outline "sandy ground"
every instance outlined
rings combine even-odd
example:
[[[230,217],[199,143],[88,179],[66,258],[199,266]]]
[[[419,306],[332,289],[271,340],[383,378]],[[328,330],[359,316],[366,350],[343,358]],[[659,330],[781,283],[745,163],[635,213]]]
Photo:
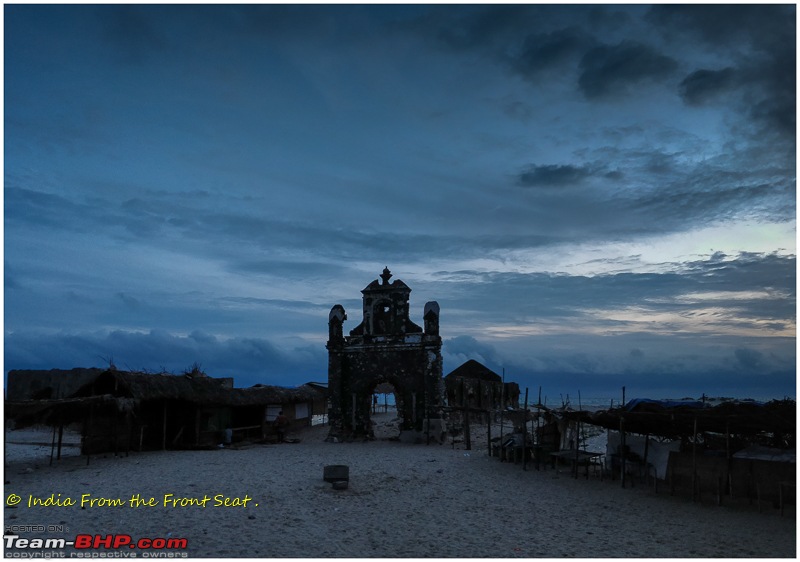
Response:
[[[653,491],[644,485],[623,489],[618,481],[571,478],[567,471],[537,470],[487,457],[484,429],[473,429],[473,450],[465,451],[463,443],[425,446],[383,440],[351,443],[324,443],[328,427],[318,426],[290,436],[301,438],[298,444],[253,445],[230,449],[133,453],[126,457],[92,457],[88,466],[85,457],[68,456],[49,467],[49,446],[44,456],[18,456],[6,446],[5,499],[16,493],[23,502],[4,509],[4,525],[63,525],[64,532],[20,530],[19,537],[73,537],[78,534],[129,534],[137,538],[186,538],[191,557],[291,557],[314,558],[343,557],[493,557],[502,558],[525,557],[771,557],[794,558],[796,553],[796,523],[794,507],[783,517],[770,505],[760,514],[754,505],[718,506]],[[350,479],[348,490],[338,491],[322,479],[325,465],[348,464]],[[28,497],[46,498],[52,494],[79,502],[74,506],[27,507]],[[178,498],[210,498],[205,506],[164,507],[165,494]],[[122,507],[80,507],[81,495],[124,501]],[[213,506],[215,495],[246,500],[248,506]],[[133,495],[154,499],[155,506],[130,507]],[[121,554],[145,553],[122,548]]]

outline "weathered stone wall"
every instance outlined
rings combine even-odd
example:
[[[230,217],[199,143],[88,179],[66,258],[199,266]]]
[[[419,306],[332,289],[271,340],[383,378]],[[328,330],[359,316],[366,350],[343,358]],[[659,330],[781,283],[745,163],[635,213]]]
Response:
[[[386,268],[382,276],[383,284],[374,281],[363,290],[363,321],[345,337],[342,325],[347,316],[342,305],[334,305],[329,316],[329,364],[328,387],[331,405],[329,415],[331,429],[329,438],[348,439],[371,436],[372,432],[370,417],[374,389],[378,384],[389,383],[394,386],[398,411],[402,431],[422,431],[424,419],[441,419],[444,402],[444,386],[442,378],[441,338],[439,334],[439,305],[434,302],[426,303],[424,311],[424,331],[409,319],[408,297],[411,290],[399,279],[389,284],[390,272]]]

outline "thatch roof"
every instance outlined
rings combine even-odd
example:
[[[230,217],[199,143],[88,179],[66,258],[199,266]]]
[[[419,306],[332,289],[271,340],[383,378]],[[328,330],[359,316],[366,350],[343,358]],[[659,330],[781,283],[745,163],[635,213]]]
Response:
[[[231,389],[229,392],[230,405],[241,405],[287,404],[288,403],[309,401],[326,396],[325,393],[309,385],[304,385],[295,388],[261,385],[257,385],[253,387],[242,389]]]
[[[747,402],[724,402],[720,405],[699,407],[695,403],[689,404],[661,405],[654,401],[637,404],[634,408],[625,407],[593,412],[580,411],[560,412],[560,416],[611,429],[619,429],[622,421],[626,432],[672,438],[678,438],[693,435],[696,419],[698,431],[726,434],[754,435],[760,433],[770,433],[792,435],[796,434],[796,404],[794,400],[775,400],[767,403]]]
[[[261,385],[245,388],[232,388],[233,379],[219,378],[188,374],[181,375],[137,373],[114,370],[108,370],[99,375],[95,381],[84,386],[75,395],[76,397],[103,394],[111,394],[118,397],[132,398],[138,401],[175,400],[207,405],[236,406],[275,404],[309,401],[320,397],[320,391],[306,385],[295,388]]]
[[[88,397],[38,400],[6,401],[4,405],[6,418],[14,420],[22,426],[37,423],[49,424],[70,423],[82,421],[89,406],[98,406],[102,408],[113,409],[123,411],[132,409],[134,401],[130,399],[118,398],[107,394]]]
[[[179,400],[197,403],[226,403],[230,400],[229,395],[232,388],[232,379],[221,379],[200,375],[190,375],[153,374],[123,371],[112,369],[103,372],[92,381],[82,386],[72,397],[84,397],[105,394],[139,400]]]
[[[475,379],[493,382],[502,382],[502,377],[477,361],[473,360],[469,360],[457,368],[444,377],[446,379],[460,377],[470,379]]]
[[[10,370],[7,376],[6,395],[7,399],[12,401],[33,400],[41,400],[65,398],[73,394],[80,387],[93,380],[105,370],[98,368],[74,368],[69,370],[60,369],[40,370]]]
[[[119,411],[131,410],[135,405],[142,402],[167,400],[187,402],[200,405],[228,407],[285,404],[314,401],[326,397],[326,392],[322,389],[307,385],[295,388],[259,385],[248,388],[233,388],[233,378],[213,378],[198,373],[180,375],[139,373],[111,369],[103,371],[98,369],[94,379],[82,386],[70,396],[62,399],[5,401],[6,416],[22,423],[35,421],[47,423],[51,420],[69,422],[81,420],[88,406],[92,405],[115,409]]]

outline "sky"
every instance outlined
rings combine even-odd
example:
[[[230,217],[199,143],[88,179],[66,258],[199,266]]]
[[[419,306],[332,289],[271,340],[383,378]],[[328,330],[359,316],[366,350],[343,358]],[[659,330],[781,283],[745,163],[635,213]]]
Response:
[[[387,267],[411,288],[410,318],[420,325],[425,302],[440,304],[444,375],[472,358],[554,402],[579,395],[645,397],[721,396],[773,398],[796,395],[796,16],[794,5],[221,5],[4,5],[4,370],[97,367],[180,373],[197,364],[211,376],[232,376],[241,388],[259,383],[290,386],[327,379],[327,320],[334,303],[348,310],[345,334],[361,321],[361,291]]]

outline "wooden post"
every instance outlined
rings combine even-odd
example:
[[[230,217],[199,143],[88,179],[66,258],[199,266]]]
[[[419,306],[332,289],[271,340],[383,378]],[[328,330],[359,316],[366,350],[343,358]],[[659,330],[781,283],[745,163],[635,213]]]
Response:
[[[463,378],[460,379],[461,396],[462,422],[464,428],[465,450],[471,450],[471,439],[468,406],[466,399],[465,386],[465,382]]]
[[[730,424],[729,420],[726,420],[726,462],[727,472],[728,488],[729,496],[732,500],[733,496],[732,471],[732,459],[730,443]]]
[[[416,393],[414,390],[412,393],[412,418],[413,428],[416,429],[416,422],[417,418],[416,411]]]
[[[505,369],[503,368],[502,384],[501,388],[500,411],[500,434],[501,452],[502,450],[503,437],[504,421],[504,413],[505,405],[504,407],[505,395],[504,391],[505,385]]]
[[[647,464],[649,444],[649,434],[645,434],[645,444],[643,461],[645,473],[645,485],[647,485],[647,481],[649,477],[649,472],[647,468]]]
[[[167,410],[166,399],[163,404],[162,433],[162,450],[166,450],[166,444],[167,422]]]
[[[621,472],[621,484],[622,488],[625,488],[626,463],[625,442],[624,417],[620,417],[620,441],[619,452]]]
[[[57,454],[57,460],[61,460],[62,445],[63,439],[63,433],[64,427],[63,422],[60,422],[59,427],[58,437]]]
[[[620,416],[620,452],[619,450],[621,473],[621,485],[624,489],[625,485],[626,462],[625,444],[624,421],[624,417]],[[626,402],[625,399],[625,393],[626,389],[624,385],[622,388],[622,402],[621,407],[624,408]]]
[[[697,483],[697,419],[695,416],[693,424],[693,436],[692,459],[692,502],[696,501]]]
[[[539,435],[541,411],[542,402],[541,399],[541,387],[540,385],[538,390],[537,411],[536,422],[535,437],[535,467],[537,471],[540,470],[540,458],[542,453],[541,444],[539,439]]]
[[[126,449],[125,456],[128,457],[130,452],[132,435],[131,434],[132,430],[131,423],[131,416],[130,411],[126,411],[125,417],[126,437]]]
[[[487,435],[488,453],[491,458],[492,454],[491,431],[491,410],[486,410],[487,428]]]
[[[113,449],[114,457],[118,457],[118,413],[115,409],[112,425],[113,439]]]
[[[579,460],[579,456],[581,433],[582,427],[581,422],[579,417],[576,423],[575,453],[574,468],[574,478],[577,480],[578,476],[579,466],[578,468]],[[581,398],[580,390],[578,391],[579,411],[579,416],[582,409]],[[587,480],[588,478],[588,465],[587,467]]]
[[[523,471],[527,470],[527,433],[528,395],[528,389],[526,386],[525,395],[524,422],[524,429],[522,435],[523,442],[522,445],[522,453],[523,457],[522,464]]]
[[[94,405],[89,405],[88,422],[86,416],[84,419],[84,426],[82,432],[82,453],[84,450],[88,450],[89,446],[90,437],[90,433],[93,427],[93,419]],[[87,467],[90,462],[90,455],[87,451],[86,455],[87,459]]]
[[[56,441],[56,427],[57,426],[53,425],[53,435],[52,439],[51,448],[50,459],[49,463],[51,466],[53,462],[54,452]]]

